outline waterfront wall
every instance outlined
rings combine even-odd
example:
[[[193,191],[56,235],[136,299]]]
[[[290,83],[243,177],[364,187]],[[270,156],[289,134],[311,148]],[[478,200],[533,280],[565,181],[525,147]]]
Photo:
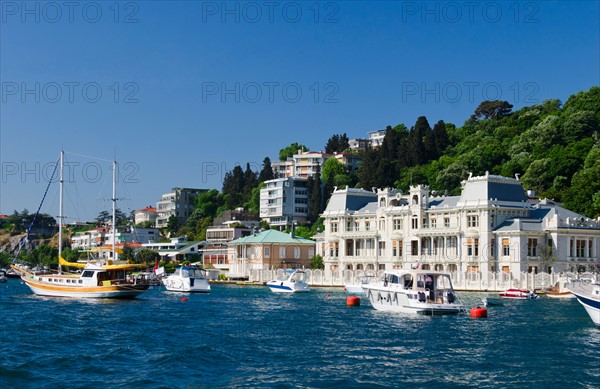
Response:
[[[534,289],[538,290],[552,287],[558,282],[559,278],[599,280],[598,274],[588,273],[577,274],[573,273],[520,273],[518,277],[514,277],[512,273],[489,273],[485,274],[472,272],[466,273],[450,272],[454,288],[458,290],[477,291],[503,291],[510,288]],[[317,270],[305,270],[308,283],[313,286],[333,286],[342,287],[348,284],[359,284],[364,277],[376,275],[372,272],[358,270],[354,271],[350,270],[335,271]],[[282,275],[283,269],[269,270],[252,269],[249,275],[249,281],[263,283],[276,278]],[[384,273],[379,271],[375,277],[381,277]]]

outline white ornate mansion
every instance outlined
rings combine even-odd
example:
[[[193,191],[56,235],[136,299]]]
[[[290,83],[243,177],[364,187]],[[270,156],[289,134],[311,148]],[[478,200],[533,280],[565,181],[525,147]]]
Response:
[[[383,270],[414,267],[451,272],[456,278],[474,276],[485,285],[491,284],[500,276],[518,279],[523,273],[599,271],[600,265],[600,223],[570,211],[550,201],[529,199],[518,179],[486,174],[485,176],[470,177],[462,183],[461,196],[437,196],[425,186],[413,186],[407,195],[393,189],[385,189],[375,192],[349,188],[334,192],[324,213],[324,231],[316,236],[317,246],[316,252],[324,258],[325,272]]]

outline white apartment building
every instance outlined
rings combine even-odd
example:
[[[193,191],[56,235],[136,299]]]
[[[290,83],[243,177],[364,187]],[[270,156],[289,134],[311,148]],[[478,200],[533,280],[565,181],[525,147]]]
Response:
[[[170,239],[170,242],[151,242],[142,244],[143,248],[158,252],[160,259],[164,261],[174,261],[172,260],[181,261],[186,260],[187,254],[201,254],[201,250],[204,246],[205,242],[201,241],[188,241],[183,237],[179,237]]]
[[[349,145],[352,150],[364,150],[368,147],[376,148],[382,145],[385,136],[388,130],[384,129],[385,130],[377,130],[368,132],[368,139],[362,138],[349,139]]]
[[[149,205],[142,209],[134,211],[134,223],[137,225],[145,223],[152,223],[152,225],[155,225],[157,217],[157,209]]]
[[[166,227],[170,216],[175,215],[179,221],[180,225],[184,223],[193,211],[195,204],[196,197],[201,193],[206,191],[206,189],[180,188],[173,188],[171,192],[162,195],[161,200],[157,202],[156,211],[157,209],[156,227],[161,228]]]
[[[260,218],[267,221],[271,226],[291,226],[294,221],[301,224],[306,222],[308,215],[308,204],[309,200],[307,184],[308,179],[297,177],[286,177],[265,181],[265,186],[260,192]]]
[[[112,229],[109,227],[100,227],[85,231],[75,233],[71,239],[71,248],[81,250],[89,250],[108,245],[112,245],[113,239]],[[158,229],[154,228],[142,228],[127,226],[117,227],[115,234],[115,244],[130,243],[139,243],[141,244],[159,240],[160,236]]]
[[[600,223],[570,211],[548,200],[536,201],[529,200],[519,179],[486,174],[463,181],[461,196],[434,196],[426,185],[413,186],[406,195],[394,189],[385,189],[375,192],[349,188],[335,191],[324,213],[324,231],[316,236],[318,254],[324,258],[325,270],[384,270],[418,267],[455,273],[478,273],[484,287],[491,273],[511,273],[515,278],[522,272],[546,271],[545,266],[552,272],[600,270]]]
[[[293,155],[293,165],[292,176],[306,178],[313,177],[318,171],[322,171],[325,161],[332,156],[331,155],[323,152],[314,152],[310,151],[306,152],[299,151],[298,154]]]

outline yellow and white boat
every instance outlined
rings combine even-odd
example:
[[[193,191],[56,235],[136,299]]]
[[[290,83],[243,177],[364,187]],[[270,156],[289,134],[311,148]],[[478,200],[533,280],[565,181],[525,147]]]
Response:
[[[25,266],[13,264],[12,268],[20,274],[22,279],[36,295],[56,297],[85,298],[134,298],[149,288],[149,283],[143,278],[135,277],[132,272],[147,268],[148,265],[127,263],[116,263],[111,259],[100,259],[83,263],[66,261],[62,256],[62,226],[63,212],[62,207],[64,152],[61,152],[60,161],[60,186],[59,225],[59,265],[58,272],[51,273],[34,271]],[[115,237],[115,211],[116,193],[115,189],[116,175],[116,161],[113,161],[113,219],[112,226],[113,233],[112,258],[116,258]],[[63,268],[72,268],[79,269],[78,273],[63,273]]]

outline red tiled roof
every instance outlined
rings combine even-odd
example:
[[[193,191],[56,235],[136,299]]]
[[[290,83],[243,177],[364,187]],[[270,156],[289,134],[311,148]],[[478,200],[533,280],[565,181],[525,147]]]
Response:
[[[143,212],[157,212],[156,208],[155,208],[151,206],[148,206],[144,208],[139,210],[135,211],[136,213]]]
[[[9,217],[8,216],[3,214],[0,214],[0,219],[4,219]]]

